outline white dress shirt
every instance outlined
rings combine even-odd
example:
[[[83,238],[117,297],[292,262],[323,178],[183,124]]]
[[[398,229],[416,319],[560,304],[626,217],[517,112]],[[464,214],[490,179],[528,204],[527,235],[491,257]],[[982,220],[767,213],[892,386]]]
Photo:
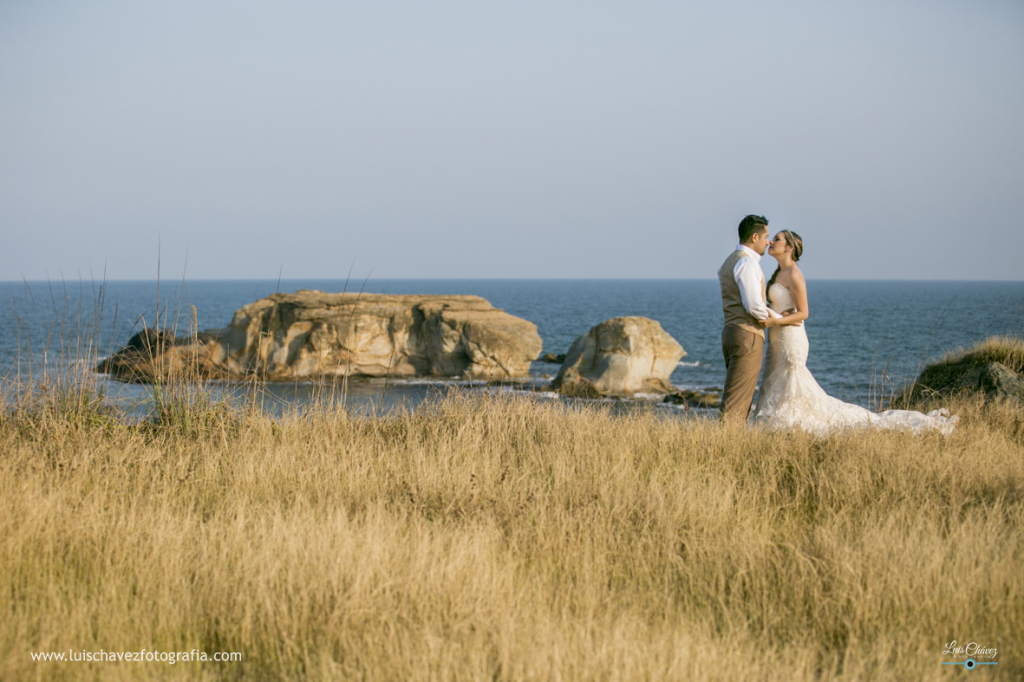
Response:
[[[783,316],[768,308],[767,304],[762,295],[762,280],[763,274],[759,265],[761,256],[747,246],[740,244],[735,248],[747,253],[748,257],[740,258],[736,263],[733,269],[733,276],[740,290],[742,305],[755,319],[762,320],[766,319],[770,316],[778,318]]]

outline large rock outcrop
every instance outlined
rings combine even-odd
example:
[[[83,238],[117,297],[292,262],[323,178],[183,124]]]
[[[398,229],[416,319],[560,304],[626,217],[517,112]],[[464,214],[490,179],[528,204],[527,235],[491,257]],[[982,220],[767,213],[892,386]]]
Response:
[[[135,336],[123,350],[101,362],[99,370],[129,381],[148,381],[193,375],[216,378],[257,378],[269,380],[299,380],[334,376],[405,377],[421,376],[473,378],[495,380],[528,376],[531,361],[538,356],[543,346],[534,324],[493,307],[483,298],[472,296],[337,294],[303,290],[293,294],[276,294],[238,309],[228,327],[184,338],[151,331]]]
[[[590,398],[606,396],[628,396],[638,393],[668,393],[673,391],[670,376],[685,353],[681,345],[665,331],[657,321],[642,317],[621,317],[610,319],[593,327],[573,343],[552,384],[553,389],[565,395]]]
[[[914,406],[918,402],[924,400],[938,400],[959,395],[983,394],[987,399],[1005,399],[1024,400],[1024,339],[1017,337],[1000,337],[996,336],[980,341],[970,348],[958,349],[927,365],[912,386],[893,402],[896,407]]]
[[[1017,336],[992,336],[967,347],[949,352],[928,364],[914,381],[890,401],[888,407],[895,409],[914,409],[925,411],[938,407],[945,407],[952,401],[963,398],[972,399],[983,397],[985,401],[1008,401],[1024,408],[1024,338]]]

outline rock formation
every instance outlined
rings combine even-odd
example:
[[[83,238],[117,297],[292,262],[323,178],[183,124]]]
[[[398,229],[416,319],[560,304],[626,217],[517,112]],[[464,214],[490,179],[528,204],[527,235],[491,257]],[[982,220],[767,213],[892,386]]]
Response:
[[[608,320],[593,327],[573,343],[551,386],[555,390],[565,395],[592,398],[607,396],[629,396],[635,393],[666,393],[674,391],[669,379],[685,352],[679,343],[663,330],[658,322],[644,317],[621,317]]]
[[[978,383],[978,389],[984,392],[988,398],[1009,399],[1020,401],[1024,400],[1024,380],[1015,372],[1000,362],[991,362],[982,368]]]
[[[1002,337],[996,336],[980,341],[970,348],[964,348],[951,352],[927,365],[910,387],[893,400],[892,406],[899,408],[907,407],[916,408],[923,400],[939,404],[947,397],[982,395],[988,400],[1010,399],[1024,405],[1024,339],[1017,337]]]
[[[495,380],[528,376],[531,361],[538,356],[543,346],[535,325],[491,306],[485,299],[474,296],[339,294],[302,290],[294,294],[276,294],[238,309],[228,327],[184,338],[151,331],[134,336],[125,348],[102,362],[98,369],[128,381],[149,381],[179,377],[198,376],[229,379],[253,377],[269,380],[298,380],[330,376],[410,377],[414,376],[461,377]]]

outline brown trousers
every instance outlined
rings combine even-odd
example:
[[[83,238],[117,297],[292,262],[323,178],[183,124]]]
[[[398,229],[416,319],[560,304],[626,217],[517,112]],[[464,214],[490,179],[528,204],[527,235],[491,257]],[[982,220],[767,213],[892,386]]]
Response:
[[[764,340],[761,336],[745,329],[727,324],[722,331],[722,346],[727,372],[725,385],[720,404],[720,415],[723,420],[739,419],[745,421],[748,417],[763,362]]]

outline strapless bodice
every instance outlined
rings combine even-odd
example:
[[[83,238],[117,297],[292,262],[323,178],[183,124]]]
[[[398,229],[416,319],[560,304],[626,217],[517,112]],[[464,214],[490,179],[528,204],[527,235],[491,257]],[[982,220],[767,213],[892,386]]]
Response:
[[[786,311],[796,311],[796,303],[790,291],[783,285],[779,283],[773,283],[768,292],[769,300],[771,309],[780,314]],[[795,324],[772,327],[772,330],[784,329],[793,330],[803,328],[803,322],[799,322]]]
[[[773,283],[768,291],[768,295],[771,309],[781,314],[783,311],[795,309],[796,305],[794,300],[790,292],[786,287],[779,283]]]

